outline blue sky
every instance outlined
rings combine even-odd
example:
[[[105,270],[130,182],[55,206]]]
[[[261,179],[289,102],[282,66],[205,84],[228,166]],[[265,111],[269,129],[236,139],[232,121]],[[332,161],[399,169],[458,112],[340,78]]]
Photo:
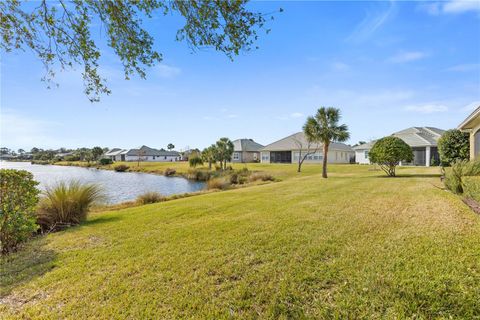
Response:
[[[431,126],[447,129],[456,127],[480,101],[480,2],[259,2],[250,4],[252,8],[265,12],[283,8],[267,26],[273,30],[258,41],[260,49],[240,54],[233,63],[221,53],[210,50],[192,51],[185,42],[175,42],[175,32],[183,24],[178,16],[158,17],[147,22],[146,27],[156,38],[156,48],[163,54],[164,62],[149,70],[147,80],[135,79],[125,82],[119,62],[108,48],[102,52],[102,72],[108,79],[112,94],[93,104],[84,96],[79,70],[60,73],[57,78],[58,88],[46,89],[46,84],[40,81],[44,71],[41,64],[29,53],[2,54],[1,69],[1,145],[16,149],[94,146],[131,148],[144,144],[157,148],[164,147],[172,141],[179,150],[188,146],[203,148],[224,135],[232,139],[249,137],[265,145],[300,130],[306,118],[322,106],[334,106],[340,108],[351,133],[350,143],[378,138],[411,126]]]

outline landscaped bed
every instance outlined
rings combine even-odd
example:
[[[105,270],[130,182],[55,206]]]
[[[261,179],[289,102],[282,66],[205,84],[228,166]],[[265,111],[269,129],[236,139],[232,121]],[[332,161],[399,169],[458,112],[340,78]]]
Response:
[[[247,165],[256,169],[264,168],[274,175],[283,178],[282,182],[249,187],[119,210],[95,213],[81,226],[33,240],[18,252],[3,258],[0,281],[0,314],[5,317],[80,318],[416,318],[452,318],[473,319],[480,316],[480,219],[455,195],[443,190],[438,168],[399,168],[396,178],[388,178],[368,166],[330,165],[330,179],[321,179],[320,165],[305,165],[303,173],[297,174],[295,165],[257,165]]]

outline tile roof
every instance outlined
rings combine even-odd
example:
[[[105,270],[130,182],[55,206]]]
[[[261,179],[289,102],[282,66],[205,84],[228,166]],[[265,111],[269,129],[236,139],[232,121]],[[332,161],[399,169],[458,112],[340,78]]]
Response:
[[[306,149],[308,144],[307,140],[303,132],[299,132],[294,134],[272,143],[264,147],[261,151],[284,151],[293,150]],[[354,151],[351,147],[343,143],[334,143],[330,143],[329,150],[346,151]],[[322,144],[311,143],[311,148],[315,148],[322,149]]]

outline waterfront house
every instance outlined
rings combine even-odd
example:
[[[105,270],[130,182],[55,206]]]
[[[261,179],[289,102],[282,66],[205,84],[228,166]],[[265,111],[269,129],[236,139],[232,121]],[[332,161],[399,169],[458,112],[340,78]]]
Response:
[[[445,131],[441,129],[432,127],[411,127],[392,134],[392,135],[401,139],[412,148],[414,155],[414,160],[410,163],[401,162],[401,165],[405,165],[424,166],[428,167],[432,164],[439,164],[439,157],[437,145],[438,140]],[[368,153],[375,143],[375,141],[371,142],[354,147],[355,153],[355,159],[356,163],[367,164],[371,162],[368,158]]]
[[[125,154],[125,161],[137,161],[158,162],[172,162],[181,161],[181,154],[175,151],[158,150],[144,145],[137,149],[132,149],[128,150]]]
[[[264,146],[256,142],[252,139],[248,139],[244,138],[245,139],[239,139],[232,141],[234,146],[234,152],[232,156],[232,162],[242,163],[253,162],[259,162],[260,158],[260,151]]]
[[[322,144],[310,143],[309,144],[303,132],[299,132],[270,144],[261,149],[261,163],[297,163],[300,158],[308,152],[310,153],[305,160],[305,163],[321,163],[323,160],[323,148]],[[354,156],[354,152],[351,147],[343,143],[331,143],[329,147],[327,163],[350,163]]]
[[[108,158],[112,160],[113,161],[126,161],[126,160],[125,156],[128,151],[129,150],[117,148],[114,148],[108,151],[104,154],[104,158]]]
[[[469,133],[470,139],[470,158],[471,160],[475,159],[480,158],[480,106],[475,110],[459,125],[458,129]]]

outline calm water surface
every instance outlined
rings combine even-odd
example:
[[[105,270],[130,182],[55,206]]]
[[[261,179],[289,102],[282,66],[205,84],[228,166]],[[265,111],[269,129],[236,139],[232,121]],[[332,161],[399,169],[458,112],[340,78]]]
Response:
[[[10,162],[0,161],[0,168],[16,169],[29,171],[33,174],[36,181],[40,182],[39,188],[44,191],[46,187],[51,186],[60,181],[78,180],[81,182],[98,184],[102,187],[106,196],[106,202],[112,204],[136,199],[136,197],[146,192],[155,191],[164,195],[168,195],[199,191],[206,185],[202,182],[191,181],[184,178],[176,177],[168,177],[157,175],[142,173],[132,173],[128,172],[120,173],[108,170],[100,170],[92,168],[71,167],[50,165],[33,165],[27,162]]]

